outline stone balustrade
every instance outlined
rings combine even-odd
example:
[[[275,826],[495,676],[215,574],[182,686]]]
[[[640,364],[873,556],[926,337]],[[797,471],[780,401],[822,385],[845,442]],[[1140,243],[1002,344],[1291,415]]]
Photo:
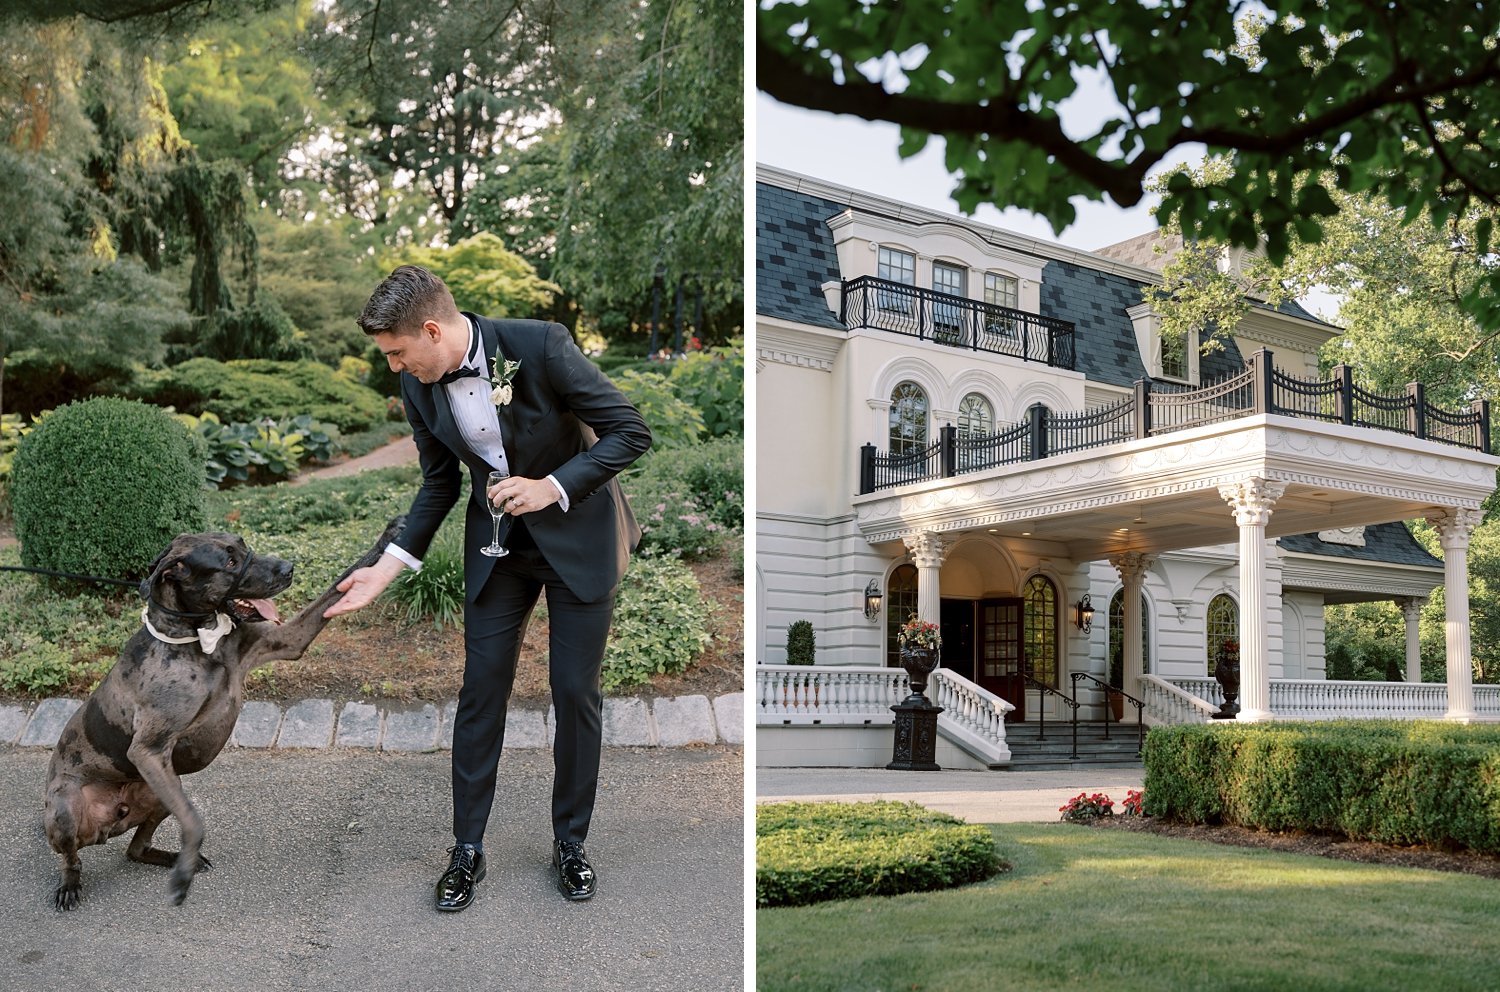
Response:
[[[1275,718],[1306,720],[1348,719],[1442,719],[1448,710],[1447,687],[1444,683],[1426,683],[1275,679],[1270,682],[1269,707]],[[1215,711],[1223,699],[1220,684],[1212,677],[1175,677],[1167,680],[1146,676],[1156,687],[1171,686]],[[1473,686],[1475,711],[1481,719],[1500,719],[1500,686]],[[1202,722],[1172,710],[1164,704],[1160,713],[1147,709],[1162,723]]]

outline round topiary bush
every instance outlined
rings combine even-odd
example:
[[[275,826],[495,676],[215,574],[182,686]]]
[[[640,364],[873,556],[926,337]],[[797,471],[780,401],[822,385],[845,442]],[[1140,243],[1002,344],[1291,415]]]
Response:
[[[22,439],[14,459],[10,496],[23,565],[110,578],[138,579],[161,550],[179,533],[203,530],[206,526],[204,461],[195,449],[187,428],[163,410],[137,402],[105,397],[78,402],[58,408]]]
[[[912,803],[885,801],[858,803],[773,803],[756,808],[756,898],[758,907],[789,906],[871,895],[890,895],[954,887],[986,879],[1010,867],[996,854],[994,838],[988,829]]]

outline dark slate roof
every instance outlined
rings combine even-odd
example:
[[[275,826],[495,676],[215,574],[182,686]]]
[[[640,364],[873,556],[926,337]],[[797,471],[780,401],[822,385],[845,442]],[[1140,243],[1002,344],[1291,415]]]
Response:
[[[759,182],[756,189],[756,313],[828,328],[845,329],[827,305],[821,289],[822,282],[840,279],[835,246],[826,221],[846,208],[838,203]]]
[[[1416,540],[1402,522],[1396,522],[1365,527],[1364,537],[1366,543],[1364,547],[1327,543],[1319,539],[1315,533],[1281,537],[1277,544],[1284,550],[1337,558],[1384,562],[1397,564],[1432,567],[1443,567],[1443,562],[1426,551]]]

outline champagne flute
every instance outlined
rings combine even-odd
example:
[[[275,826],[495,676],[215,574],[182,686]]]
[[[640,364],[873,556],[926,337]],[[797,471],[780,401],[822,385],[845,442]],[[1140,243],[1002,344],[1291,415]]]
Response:
[[[482,554],[492,557],[500,557],[508,555],[509,551],[500,544],[500,529],[501,521],[506,515],[503,509],[495,504],[488,494],[491,489],[509,477],[509,471],[494,470],[489,473],[486,485],[486,504],[491,514],[493,523],[493,531],[492,542],[487,546],[480,549]]]

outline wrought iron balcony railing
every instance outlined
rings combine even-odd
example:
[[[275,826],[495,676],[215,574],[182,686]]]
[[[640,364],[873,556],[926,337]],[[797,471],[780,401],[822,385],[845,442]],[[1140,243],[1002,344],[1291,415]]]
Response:
[[[1009,356],[1070,370],[1075,367],[1074,325],[1070,322],[868,276],[842,282],[841,319],[846,328],[873,328],[961,348]]]
[[[992,433],[960,437],[951,425],[940,428],[938,440],[922,449],[880,454],[872,443],[861,447],[861,495],[900,485],[948,477],[1134,439],[1141,439],[1242,417],[1271,414],[1384,430],[1483,452],[1491,451],[1489,401],[1475,401],[1468,410],[1447,411],[1427,401],[1422,383],[1409,384],[1405,393],[1384,397],[1355,384],[1351,367],[1336,366],[1331,380],[1300,379],[1274,367],[1269,349],[1253,354],[1242,373],[1197,390],[1137,380],[1134,394],[1113,404],[1077,412],[1055,412],[1038,403],[1029,408],[1027,419]]]

